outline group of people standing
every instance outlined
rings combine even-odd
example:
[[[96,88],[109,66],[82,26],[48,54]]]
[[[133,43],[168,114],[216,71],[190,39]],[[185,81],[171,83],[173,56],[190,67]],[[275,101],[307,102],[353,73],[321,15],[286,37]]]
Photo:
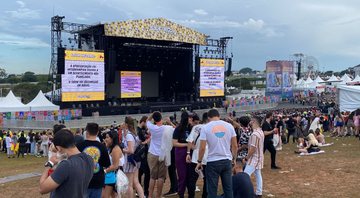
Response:
[[[107,197],[136,197],[163,197],[163,186],[169,174],[171,180],[176,180],[177,184],[176,194],[180,197],[184,197],[187,188],[188,197],[195,197],[196,182],[199,178],[204,180],[203,197],[217,197],[218,181],[220,176],[223,185],[224,197],[253,197],[254,193],[249,175],[255,173],[258,183],[262,184],[261,171],[263,164],[263,156],[264,134],[261,128],[260,119],[253,118],[248,124],[252,131],[249,140],[249,150],[245,158],[239,158],[240,154],[238,138],[239,134],[235,133],[234,121],[225,121],[221,119],[219,113],[215,108],[202,115],[202,120],[195,114],[183,111],[179,123],[175,123],[168,119],[163,119],[160,112],[155,112],[148,117],[142,117],[139,122],[127,116],[123,124],[102,130],[96,123],[88,123],[83,133],[80,129],[75,134],[63,125],[54,126],[54,137],[49,148],[49,160],[45,165],[45,169],[40,180],[40,193],[51,193],[51,197]],[[116,179],[119,171],[125,174],[128,181],[126,192],[119,188]],[[175,167],[175,178],[171,178],[170,174],[171,164]],[[261,196],[263,185],[257,185],[257,195]],[[246,163],[245,173],[242,171]]]
[[[23,131],[13,132],[9,129],[6,131],[4,130],[0,132],[0,150],[7,154],[7,158],[15,158],[16,154],[19,159],[20,154],[23,158],[26,155],[35,155],[39,157],[43,156],[46,157],[48,153],[48,149],[53,137],[52,136],[51,132],[47,131],[43,131],[42,133],[34,133],[31,131],[27,133]]]

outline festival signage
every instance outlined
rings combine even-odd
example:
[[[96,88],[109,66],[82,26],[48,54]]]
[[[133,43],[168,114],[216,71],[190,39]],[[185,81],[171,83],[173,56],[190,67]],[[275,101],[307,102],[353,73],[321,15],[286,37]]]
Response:
[[[200,97],[209,97],[220,96],[224,96],[224,73],[225,67],[224,60],[222,59],[200,59]]]
[[[282,66],[280,62],[278,61],[269,61],[267,62],[266,63],[266,94],[269,95],[281,95],[282,89],[281,91],[282,79]]]
[[[77,51],[65,50],[65,71],[62,77],[62,102],[79,101],[96,101],[105,99],[105,95],[104,90],[105,90],[104,73],[104,52],[95,52]]]
[[[294,73],[294,62],[292,61],[280,61],[282,66],[282,97],[284,98],[288,98],[293,96],[293,91],[292,89],[295,76]]]
[[[121,98],[140,98],[141,96],[141,72],[139,71],[121,71],[120,73],[120,77],[121,83],[120,81],[121,87]]]

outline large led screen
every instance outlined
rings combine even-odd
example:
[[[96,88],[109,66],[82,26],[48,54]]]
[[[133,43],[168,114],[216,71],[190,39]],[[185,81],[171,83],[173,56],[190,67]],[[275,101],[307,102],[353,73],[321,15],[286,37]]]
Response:
[[[207,97],[224,96],[224,66],[225,68],[224,60],[220,59],[200,59],[200,97]]]
[[[65,50],[65,70],[61,80],[62,84],[62,102],[81,101],[95,101],[104,100],[105,98],[104,89],[105,91],[104,72],[104,52],[93,52],[79,51]]]
[[[120,73],[120,77],[121,83],[120,81],[121,87],[121,98],[140,98],[141,96],[141,72],[139,71],[121,71]]]

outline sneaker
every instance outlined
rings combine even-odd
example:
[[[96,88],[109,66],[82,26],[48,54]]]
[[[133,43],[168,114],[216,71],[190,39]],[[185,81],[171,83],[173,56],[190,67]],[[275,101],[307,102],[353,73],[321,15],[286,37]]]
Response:
[[[201,191],[197,185],[195,191],[196,192],[200,192]]]
[[[179,193],[175,192],[169,191],[169,192],[164,194],[165,197],[174,196],[178,194]]]
[[[278,169],[282,169],[281,168],[277,166],[274,166],[270,168],[276,170]]]

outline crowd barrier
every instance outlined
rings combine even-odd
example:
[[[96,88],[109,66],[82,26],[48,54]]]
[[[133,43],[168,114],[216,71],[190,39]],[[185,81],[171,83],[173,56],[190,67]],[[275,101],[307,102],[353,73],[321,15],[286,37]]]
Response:
[[[85,128],[86,124],[92,122],[98,123],[101,126],[109,126],[115,123],[120,125],[125,119],[126,115],[102,116],[95,115],[91,117],[82,117],[82,119],[78,119],[70,120],[65,121],[65,125],[69,128]],[[53,125],[59,123],[58,121],[47,121],[25,120],[3,120],[2,125],[0,125],[0,129],[5,129],[28,130],[32,129],[35,130],[39,130],[52,129]],[[274,102],[268,102],[270,103],[248,105],[244,106],[234,106],[228,107],[227,112],[226,112],[225,108],[218,108],[220,115],[225,116],[229,112],[241,112],[254,111],[263,109],[267,109],[276,107],[278,103]],[[148,116],[150,114],[131,114],[132,117],[138,120],[144,115]],[[194,110],[200,117],[203,113],[208,111],[210,109],[203,109],[199,110]],[[162,114],[164,118],[167,117],[174,116],[174,112],[164,112]],[[181,119],[180,118],[180,111],[176,112],[177,120]]]

